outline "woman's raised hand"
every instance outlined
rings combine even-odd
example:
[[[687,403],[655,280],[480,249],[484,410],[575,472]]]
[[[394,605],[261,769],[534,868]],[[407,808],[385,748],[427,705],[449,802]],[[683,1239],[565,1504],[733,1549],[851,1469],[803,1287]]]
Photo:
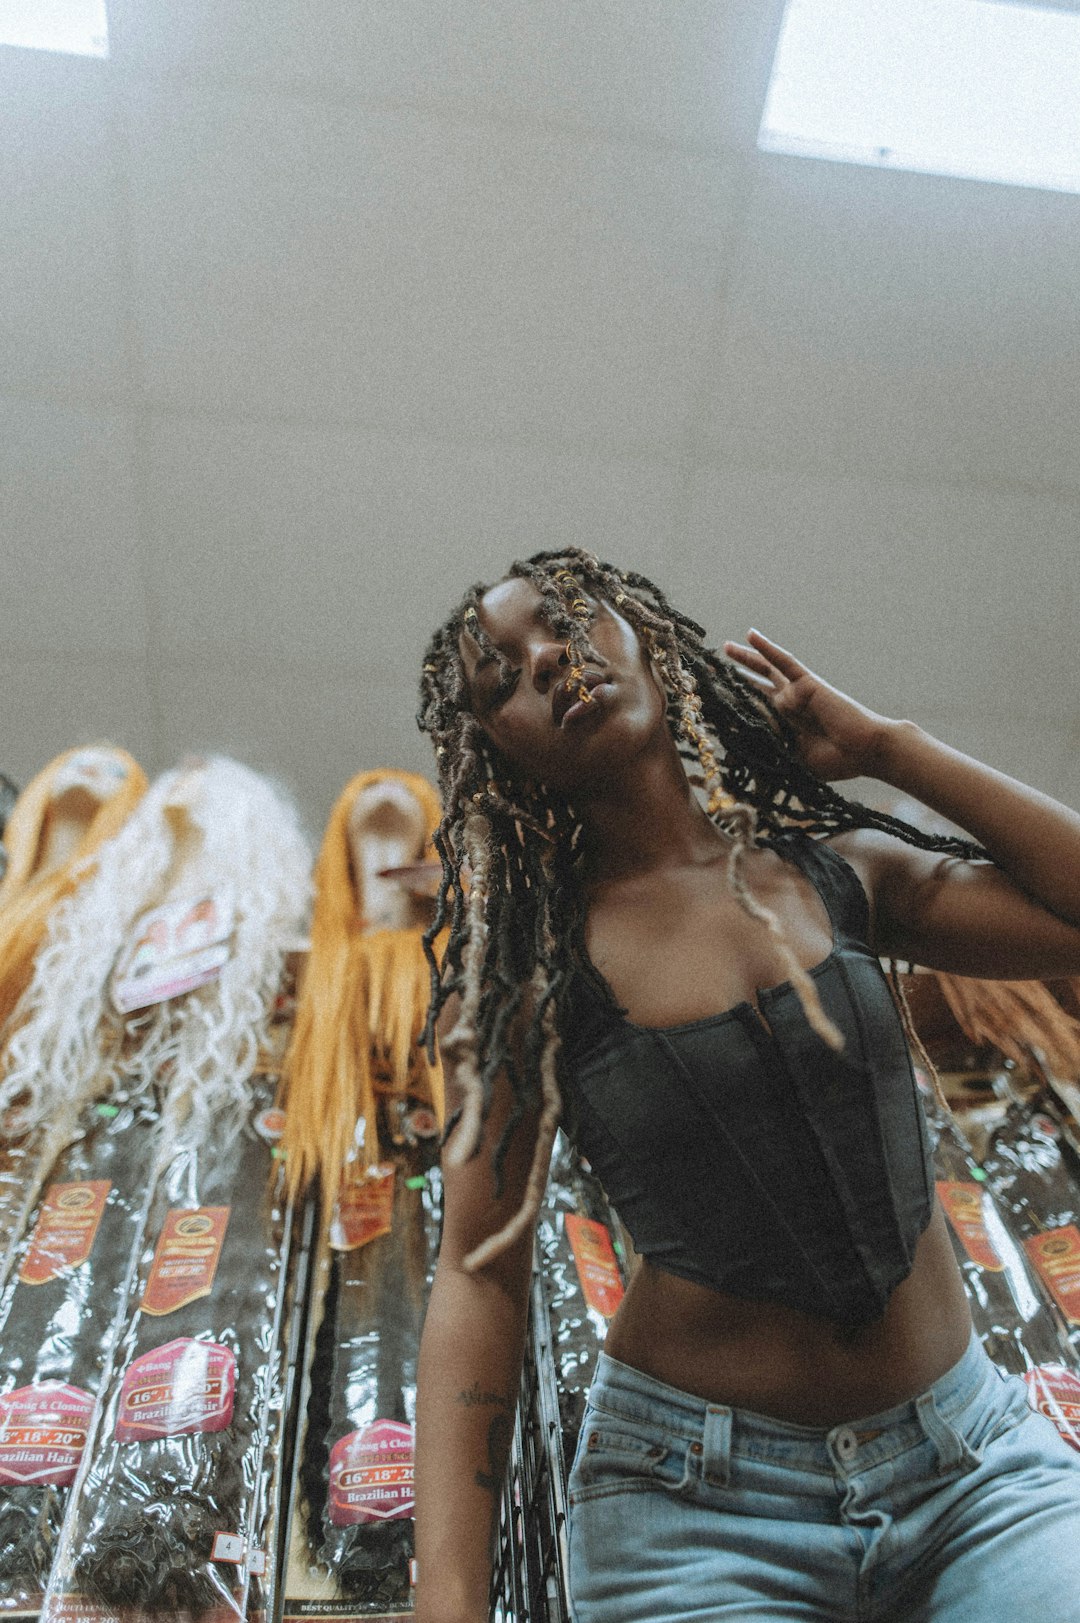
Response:
[[[774,710],[795,728],[798,751],[803,764],[822,780],[835,781],[861,775],[877,775],[881,752],[894,722],[868,709],[819,678],[791,654],[754,629],[749,630],[747,645],[726,641],[724,651]]]

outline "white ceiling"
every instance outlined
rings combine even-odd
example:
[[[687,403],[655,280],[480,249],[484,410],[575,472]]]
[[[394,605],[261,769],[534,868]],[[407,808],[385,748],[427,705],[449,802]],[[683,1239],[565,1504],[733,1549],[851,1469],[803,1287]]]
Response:
[[[574,541],[657,576],[721,640],[757,625],[873,706],[914,717],[953,743],[1080,805],[1080,197],[759,154],[754,141],[783,7],[776,0],[114,0],[106,62],[0,47],[0,767],[21,782],[64,746],[108,735],[157,772],[191,749],[224,749],[286,781],[317,832],[339,787],[361,766],[429,767],[428,745],[414,730],[416,674],[425,637],[466,585],[538,546]]]

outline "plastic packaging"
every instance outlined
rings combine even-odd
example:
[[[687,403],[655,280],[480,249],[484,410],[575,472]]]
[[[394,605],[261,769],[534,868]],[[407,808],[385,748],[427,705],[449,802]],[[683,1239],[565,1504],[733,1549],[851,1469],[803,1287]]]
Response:
[[[543,1296],[547,1306],[557,1378],[564,1450],[571,1458],[598,1354],[606,1337],[608,1323],[618,1307],[628,1280],[628,1266],[616,1219],[598,1180],[561,1131],[556,1138],[544,1200],[538,1219],[537,1238]]]
[[[955,1252],[964,1280],[975,1326],[990,1357],[1004,1369],[1021,1374],[1039,1363],[1071,1362],[1071,1351],[1048,1301],[1038,1285],[1017,1239],[1011,1233],[1003,1209],[990,1189],[986,1173],[975,1160],[959,1129],[949,1120],[940,1117],[931,1123],[938,1136],[934,1151],[938,1195],[946,1215]]]
[[[289,1489],[292,1476],[297,1427],[299,1391],[313,1260],[313,1243],[317,1225],[317,1203],[313,1197],[303,1202],[294,1215],[284,1300],[279,1329],[279,1355],[268,1401],[268,1423],[261,1478],[263,1492],[253,1511],[253,1546],[267,1557],[251,1565],[246,1611],[248,1623],[268,1623],[279,1616]]]
[[[94,1402],[109,1363],[146,1216],[148,1190],[146,1168],[151,1163],[158,1116],[151,1096],[91,1108],[84,1117],[78,1137],[59,1157],[16,1256],[15,1269],[0,1300],[0,1608],[38,1611],[51,1566],[69,1489],[77,1471]]]
[[[344,1184],[328,1236],[324,1234],[316,1264],[305,1388],[305,1425],[297,1456],[284,1603],[285,1616],[393,1616],[410,1610],[413,1584],[413,1434],[420,1335],[437,1254],[441,1208],[441,1180],[437,1165],[437,1128],[431,1111],[424,1106],[384,1111],[384,1119],[403,1118],[402,1143],[382,1133],[383,1159],[377,1167]]]
[[[21,1131],[16,1128],[0,1138],[0,1286],[6,1283],[17,1260],[18,1247],[34,1205],[41,1178],[49,1169],[43,1165],[45,1156],[55,1154],[57,1144],[43,1130]]]
[[[247,1122],[201,1142],[180,1142],[157,1183],[124,1331],[76,1489],[79,1500],[67,1518],[43,1616],[113,1616],[119,1608],[196,1617],[243,1615],[250,1567],[267,1559],[254,1545],[254,1524],[265,1497],[263,1466],[269,1410],[276,1384],[292,1212],[282,1204],[272,1151],[281,1126],[269,1083],[259,1083]]]
[[[994,1193],[1009,1215],[1010,1225],[1022,1243],[1027,1258],[1054,1303],[1073,1347],[1080,1352],[1080,1182],[1076,1176],[1080,1171],[1063,1136],[1053,1104],[1046,1098],[1025,1102],[1015,1098],[1009,1104],[1003,1121],[991,1134],[983,1169]]]

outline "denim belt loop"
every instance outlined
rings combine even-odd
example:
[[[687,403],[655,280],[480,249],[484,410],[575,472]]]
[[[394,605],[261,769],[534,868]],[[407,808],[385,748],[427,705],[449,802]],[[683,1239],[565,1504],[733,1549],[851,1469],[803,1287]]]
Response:
[[[703,1449],[702,1472],[705,1482],[715,1486],[727,1486],[730,1479],[730,1466],[732,1423],[732,1411],[730,1407],[710,1404],[707,1408],[703,1436]]]
[[[933,1393],[927,1391],[915,1401],[919,1421],[925,1435],[935,1444],[938,1455],[938,1474],[944,1474],[958,1467],[970,1469],[979,1463],[979,1457],[970,1447],[960,1432],[940,1414],[934,1401]]]

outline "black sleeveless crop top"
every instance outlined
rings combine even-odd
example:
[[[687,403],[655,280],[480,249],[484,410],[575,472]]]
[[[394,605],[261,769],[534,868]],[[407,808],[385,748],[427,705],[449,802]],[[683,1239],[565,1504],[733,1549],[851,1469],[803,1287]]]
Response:
[[[599,1177],[639,1252],[655,1265],[705,1286],[747,1298],[782,1303],[853,1328],[880,1318],[892,1289],[911,1271],[916,1243],[933,1214],[934,1184],[928,1137],[907,1041],[881,965],[868,945],[869,901],[852,867],[828,846],[795,832],[772,841],[777,852],[798,865],[819,892],[831,922],[834,943],[827,958],[810,970],[823,1006],[845,1037],[845,1049],[837,1054],[809,1026],[790,981],[757,993],[765,1024],[749,1001],[711,1017],[661,1029],[633,1025],[591,963],[576,976],[563,1026],[567,1131]]]

